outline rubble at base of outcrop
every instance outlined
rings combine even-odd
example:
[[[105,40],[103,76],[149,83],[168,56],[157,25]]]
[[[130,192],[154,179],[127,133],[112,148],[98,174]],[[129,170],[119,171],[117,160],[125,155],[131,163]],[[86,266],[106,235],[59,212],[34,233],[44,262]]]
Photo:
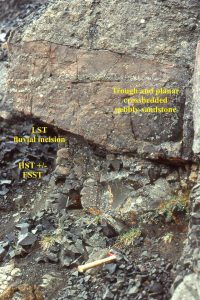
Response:
[[[65,133],[67,140],[66,146],[60,145],[56,155],[56,146],[48,144],[14,144],[12,140],[14,135],[26,136],[30,129],[37,121],[14,119],[9,122],[1,121],[2,126],[0,135],[2,142],[1,171],[7,181],[2,182],[1,191],[6,194],[1,196],[2,204],[8,203],[7,209],[1,211],[1,234],[0,253],[1,265],[0,270],[8,265],[11,259],[15,259],[14,271],[6,277],[2,277],[2,285],[5,292],[7,287],[11,284],[17,287],[23,284],[34,284],[41,287],[45,299],[107,299],[134,299],[170,299],[169,290],[173,280],[175,264],[180,255],[185,234],[186,223],[167,225],[161,224],[159,233],[156,224],[147,225],[148,230],[144,227],[138,237],[130,247],[119,250],[117,244],[117,237],[131,228],[137,228],[142,214],[154,209],[161,203],[174,196],[174,191],[181,194],[188,190],[196,179],[197,166],[169,166],[124,155],[111,154],[100,148],[83,140],[79,137]],[[22,159],[44,159],[48,159],[47,180],[30,181],[20,180],[20,172],[10,172],[16,167],[15,163]],[[121,260],[97,269],[94,273],[78,274],[76,270],[77,266],[91,260],[95,260],[107,254],[111,248],[117,250],[121,256]],[[165,233],[175,231],[173,242],[166,246],[161,238]],[[169,257],[174,246],[179,248],[176,257]],[[129,206],[131,194],[135,195],[134,206]],[[137,204],[138,195],[143,195],[142,206]],[[13,199],[19,199],[20,205],[13,205]],[[101,194],[95,193],[97,185]],[[10,185],[8,179],[12,181],[12,190]],[[26,201],[31,196],[32,201]],[[121,196],[126,193],[126,198]]]
[[[57,153],[56,166],[49,183],[49,194],[46,199],[46,208],[56,209],[59,210],[65,208],[82,207],[86,209],[95,209],[101,212],[113,212],[120,220],[128,219],[128,215],[132,213],[132,219],[136,214],[147,212],[155,209],[169,200],[175,198],[184,197],[192,187],[196,180],[198,168],[196,164],[189,164],[176,166],[158,163],[155,161],[145,160],[129,155],[112,154],[102,149],[88,143],[82,139],[68,135],[68,147],[59,149]]]
[[[174,264],[181,253],[182,243],[185,237],[185,233],[180,231],[176,225],[161,225],[162,229],[158,232],[156,224],[149,224],[133,242],[130,246],[120,249],[115,246],[115,238],[109,238],[104,235],[103,229],[101,223],[93,216],[87,214],[79,210],[75,210],[56,214],[45,212],[41,212],[33,217],[26,215],[21,215],[21,218],[12,230],[15,235],[15,239],[11,243],[19,244],[19,235],[23,232],[32,232],[37,239],[36,245],[35,240],[20,246],[25,250],[15,256],[15,265],[10,277],[6,280],[10,280],[9,284],[16,287],[26,283],[27,285],[34,284],[40,287],[45,299],[61,300],[62,299],[135,299],[147,299],[151,298],[157,300],[170,299],[169,290],[173,280],[174,268]],[[77,272],[77,266],[88,261],[93,261],[106,256],[111,252],[115,253],[118,257],[117,261],[89,271],[83,274]],[[170,229],[173,230],[173,226],[177,230],[174,235],[174,239],[171,244],[167,245],[162,240],[162,235]],[[178,251],[176,255],[171,258],[171,252],[176,245]],[[7,266],[8,257],[5,256],[3,265]],[[152,233],[148,228],[152,226]],[[183,223],[179,227],[187,225]],[[5,294],[6,292],[6,281],[5,283]]]

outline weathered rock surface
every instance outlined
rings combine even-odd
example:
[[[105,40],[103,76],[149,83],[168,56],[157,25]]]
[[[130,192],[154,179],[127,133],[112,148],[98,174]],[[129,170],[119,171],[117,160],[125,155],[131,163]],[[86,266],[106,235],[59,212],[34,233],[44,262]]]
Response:
[[[185,277],[183,281],[178,287],[174,293],[172,299],[173,300],[180,300],[178,299],[186,300],[190,299],[192,300],[196,300],[200,298],[200,281],[199,274],[192,274],[185,276]]]
[[[46,209],[51,208],[60,210],[61,209],[79,208],[84,207],[86,210],[92,208],[101,212],[114,211],[119,213],[121,218],[126,218],[126,214],[133,213],[138,214],[156,209],[163,203],[174,198],[180,197],[191,188],[196,179],[197,170],[197,166],[193,165],[191,173],[190,165],[176,167],[127,156],[123,155],[101,153],[101,157],[95,149],[82,139],[68,135],[68,147],[59,149],[57,153],[56,167],[51,177],[49,185],[49,191],[46,198]],[[69,170],[69,172],[62,172],[65,171]]]
[[[0,117],[7,118],[8,114],[9,116],[9,111],[12,104],[7,100],[6,93],[7,92],[6,87],[7,83],[6,83],[8,71],[8,68],[6,63],[0,61],[0,71],[1,69],[0,76]]]
[[[3,118],[11,107],[9,100],[12,99],[12,110],[32,117],[37,117],[48,124],[54,125],[73,134],[69,136],[68,145],[58,151],[55,170],[49,184],[49,193],[34,204],[34,209],[41,209],[40,201],[54,212],[62,209],[79,208],[83,207],[96,213],[116,211],[119,215],[121,223],[108,214],[102,224],[109,237],[124,231],[123,217],[132,212],[132,225],[136,215],[156,208],[163,202],[187,191],[196,180],[196,165],[190,174],[189,160],[193,159],[192,148],[196,154],[200,154],[199,95],[199,45],[197,49],[197,59],[194,80],[194,100],[192,104],[192,91],[190,81],[192,76],[194,52],[199,34],[199,1],[156,1],[152,3],[133,1],[108,0],[95,1],[89,0],[82,2],[77,0],[67,1],[56,1],[38,18],[21,33],[11,31],[7,46],[10,57],[11,67],[8,80],[9,96],[5,98],[5,80],[8,73],[3,62],[2,67],[2,74],[0,78],[1,114]],[[174,299],[199,299],[199,182],[193,190],[191,197],[191,217],[188,238],[175,287]],[[178,109],[176,114],[155,114],[151,113],[125,114],[113,114],[114,107],[122,105],[123,96],[113,95],[113,87],[122,88],[139,87],[147,88],[180,88],[179,96],[169,96],[169,106]],[[79,259],[83,259],[81,240],[74,233],[73,242],[69,247],[69,241],[65,240],[65,245],[58,256],[60,250],[50,249],[45,257],[53,263],[60,261],[62,266],[69,266]],[[107,244],[96,235],[86,239],[88,254],[94,244],[104,248]],[[148,286],[148,291],[162,297],[162,285],[156,282]],[[139,286],[133,286],[131,280],[127,291],[131,298],[136,294]],[[3,180],[1,190],[3,197],[7,195],[9,183]],[[112,298],[116,291],[105,289],[104,299]],[[36,239],[35,233],[24,233],[33,238],[27,244],[31,246]],[[3,247],[1,254],[3,260],[5,252]],[[152,163],[145,158],[157,160]],[[194,120],[194,143],[193,140],[193,118]],[[68,295],[73,297],[73,288]],[[171,165],[163,165],[170,161]],[[78,135],[83,137],[80,142]],[[127,92],[126,97],[131,97]],[[0,54],[4,57],[2,50]],[[127,295],[123,294],[122,299]]]
[[[200,195],[200,172],[199,174],[197,183],[194,187],[191,193],[190,202],[191,207],[189,229],[188,234],[188,238],[186,243],[180,263],[177,268],[177,276],[173,286],[174,294],[173,292],[172,300],[185,299],[189,299],[198,300],[200,297],[199,274],[200,274],[200,252],[199,248],[200,242],[200,216],[199,212],[200,202],[199,203]]]
[[[13,279],[13,277],[18,276],[20,271],[17,267],[16,269],[13,262],[11,262],[6,264],[5,265],[0,267],[0,293],[4,291],[10,284]]]
[[[7,56],[8,52],[7,41],[10,35],[11,37],[16,29],[20,30],[26,25],[31,23],[34,17],[36,19],[40,14],[42,10],[46,7],[47,0],[34,0],[36,1],[28,0],[0,0],[0,117],[7,119],[11,117],[12,105],[12,98],[7,95],[7,77],[9,66],[8,58]]]
[[[135,152],[153,158],[189,158],[191,154],[192,130],[191,103],[191,89],[188,83],[191,77],[190,69],[197,38],[196,2],[190,1],[184,1],[178,4],[174,1],[170,1],[173,10],[165,3],[148,4],[145,0],[140,11],[141,4],[135,2],[112,0],[108,5],[107,1],[87,1],[83,3],[75,0],[55,2],[42,16],[26,29],[22,35],[10,39],[9,46],[12,64],[12,70],[9,77],[9,85],[13,99],[14,109],[28,115],[33,115],[48,123],[54,124],[61,128],[82,136],[86,139],[113,151]],[[169,107],[177,107],[177,113],[165,114],[167,113],[155,114],[151,113],[125,114],[117,115],[113,114],[114,107],[121,105],[122,97],[113,93],[113,87],[127,88],[139,86],[146,88],[155,87],[180,88],[180,95],[169,97]],[[130,8],[134,6],[134,17]],[[171,34],[166,35],[166,31]]]
[[[172,300],[185,299],[189,299],[198,300],[200,297],[200,287],[199,283],[200,265],[200,253],[199,249],[200,243],[200,172],[196,184],[192,190],[190,198],[190,221],[188,234],[188,238],[186,243],[180,263],[177,269],[177,276],[173,287],[175,290],[172,297]],[[199,42],[197,46],[196,55],[195,70],[193,80],[193,111],[194,131],[193,150],[197,155],[199,159],[200,152],[200,124],[199,120],[200,106],[199,96],[200,92],[200,82],[199,78],[200,72],[200,46]]]
[[[197,46],[196,55],[195,70],[193,80],[193,95],[194,93],[193,100],[194,104],[193,109],[194,131],[194,136],[193,147],[193,151],[198,154],[200,154],[200,122],[199,118],[200,112],[200,102],[199,98],[200,92],[200,82],[199,78],[200,74],[200,44],[199,42]]]

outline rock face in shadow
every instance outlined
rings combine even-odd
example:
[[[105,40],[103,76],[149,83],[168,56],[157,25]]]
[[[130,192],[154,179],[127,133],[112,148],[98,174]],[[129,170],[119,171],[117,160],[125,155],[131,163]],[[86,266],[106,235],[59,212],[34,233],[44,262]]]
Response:
[[[172,0],[173,11],[166,3],[147,4],[145,0],[142,4],[131,1],[122,2],[117,0],[109,1],[87,1],[83,3],[75,0],[69,2],[65,1],[60,1],[53,4],[34,22],[20,35],[15,34],[8,43],[12,65],[9,77],[9,86],[13,100],[14,110],[37,117],[50,124],[54,124],[60,128],[82,136],[89,141],[104,147],[109,151],[120,152],[130,152],[156,159],[160,158],[191,159],[192,127],[192,120],[191,109],[192,95],[191,88],[188,84],[191,77],[192,61],[198,33],[195,16],[197,15],[195,2],[184,1],[178,4]],[[179,95],[168,95],[168,104],[145,104],[145,107],[176,107],[176,113],[113,113],[116,107],[120,108],[124,106],[123,97],[131,98],[131,94],[118,95],[113,92],[115,88],[135,88],[158,89],[163,87],[167,89],[180,89]],[[142,96],[135,93],[134,97]],[[155,95],[148,95],[148,98]]]

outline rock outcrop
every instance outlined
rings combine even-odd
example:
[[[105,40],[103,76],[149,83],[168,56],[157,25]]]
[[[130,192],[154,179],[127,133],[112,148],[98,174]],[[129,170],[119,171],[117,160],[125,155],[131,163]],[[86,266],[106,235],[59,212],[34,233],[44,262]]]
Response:
[[[194,179],[191,175],[190,165],[176,167],[124,155],[120,155],[101,153],[101,154],[83,140],[68,136],[68,140],[69,144],[67,148],[61,148],[57,153],[56,167],[51,178],[49,187],[50,191],[47,195],[46,204],[46,208],[61,209],[80,206],[80,202],[85,209],[95,208],[102,212],[114,211],[119,214],[120,218],[126,220],[130,212],[138,215],[156,209],[163,203],[174,198],[181,197],[185,194],[195,181],[196,170],[193,171]]]
[[[173,295],[172,300],[185,299],[191,299],[196,300],[200,298],[200,287],[199,283],[200,265],[200,252],[199,248],[200,244],[200,183],[200,173],[196,184],[192,190],[190,197],[190,221],[187,241],[180,263],[178,267],[178,275],[174,283],[174,291]],[[198,43],[196,54],[196,59],[195,70],[193,80],[193,93],[194,91],[193,106],[194,132],[193,149],[194,153],[198,156],[199,161],[200,145],[200,125],[199,121],[200,105],[199,97],[200,93],[200,82],[199,78],[200,70],[200,44]]]
[[[194,105],[193,110],[194,128],[194,132],[193,149],[194,153],[198,154],[199,156],[200,152],[200,123],[199,119],[200,111],[200,102],[199,98],[200,92],[200,82],[199,78],[200,74],[200,41],[197,46],[196,55],[196,59],[195,70],[193,80],[194,84],[193,85],[193,92],[194,96],[193,99]]]
[[[53,124],[63,129],[82,136],[87,140],[103,147],[110,151],[137,153],[145,157],[156,158],[170,158],[187,159],[191,158],[192,129],[192,118],[191,111],[192,92],[189,84],[192,68],[192,59],[198,34],[196,19],[197,14],[195,1],[182,1],[180,5],[174,1],[170,1],[173,11],[165,2],[149,4],[145,1],[141,5],[135,1],[108,1],[86,1],[82,3],[75,1],[57,1],[51,6],[19,36],[15,35],[10,37],[9,46],[12,64],[12,68],[9,78],[9,86],[13,100],[13,110],[37,117],[49,124]],[[137,113],[113,114],[114,107],[122,105],[122,95],[113,94],[113,87],[122,88],[138,87],[147,88],[179,88],[180,92],[178,96],[170,95],[168,101],[168,107],[176,107],[177,113]]]
[[[191,83],[195,50],[199,35],[199,4],[196,0],[174,1],[150,1],[88,0],[82,2],[75,0],[68,1],[60,0],[54,2],[24,30],[11,32],[7,45],[11,66],[8,78],[9,95],[1,104],[2,113],[8,110],[34,118],[63,130],[68,138],[68,143],[57,152],[56,166],[49,184],[49,192],[45,200],[46,209],[60,210],[75,206],[104,211],[122,212],[120,218],[130,212],[136,213],[147,212],[157,207],[161,202],[188,191],[195,182],[198,168],[195,164],[191,169],[191,163],[199,160],[200,147],[199,96],[199,64],[200,46],[197,47],[196,66],[193,92]],[[191,194],[191,216],[187,244],[178,271],[179,276],[175,280],[173,300],[188,298],[199,300],[199,183],[199,179]],[[117,113],[124,108],[124,98],[139,97],[138,91],[132,94],[128,91],[116,94],[115,89],[153,89],[175,89],[180,92],[167,96],[167,105],[163,104],[158,106],[175,108],[175,113]],[[187,284],[193,282],[189,291]],[[152,107],[151,102],[144,107]]]

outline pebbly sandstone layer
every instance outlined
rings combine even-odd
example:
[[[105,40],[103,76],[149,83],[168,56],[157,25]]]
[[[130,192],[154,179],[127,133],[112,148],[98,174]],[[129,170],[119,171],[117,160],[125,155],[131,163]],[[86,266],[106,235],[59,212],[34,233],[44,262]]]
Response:
[[[129,1],[121,2],[117,0],[111,1],[108,6],[107,1],[86,1],[82,3],[74,1],[57,1],[53,4],[19,36],[14,34],[8,43],[12,65],[9,77],[9,86],[13,102],[13,110],[39,118],[43,121],[75,134],[82,136],[87,140],[114,152],[130,152],[154,159],[191,159],[192,127],[192,92],[191,87],[188,83],[191,78],[193,48],[196,44],[197,27],[195,22],[196,10],[196,1],[184,1],[181,5],[183,17],[180,13],[180,6],[172,0],[174,11],[170,10],[167,4],[147,4],[145,0],[141,8],[137,1],[133,3]],[[123,105],[122,95],[115,95],[112,87],[123,88],[135,87],[150,88],[180,88],[180,95],[169,97],[168,106],[176,108],[176,113],[131,113],[113,114],[114,107]],[[184,17],[189,18],[188,26],[184,25]],[[130,7],[134,7],[134,19],[132,13]],[[193,40],[189,39],[190,32]],[[166,29],[170,33],[166,36]]]

